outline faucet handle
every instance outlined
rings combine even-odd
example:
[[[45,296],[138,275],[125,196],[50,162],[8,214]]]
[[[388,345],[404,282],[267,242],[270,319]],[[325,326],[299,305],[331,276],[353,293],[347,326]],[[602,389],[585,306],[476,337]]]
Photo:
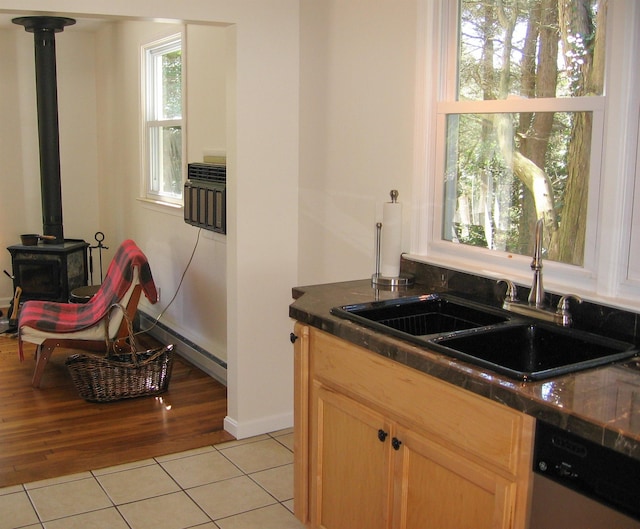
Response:
[[[517,288],[513,281],[506,279],[501,279],[496,282],[499,284],[504,282],[507,286],[505,297],[505,301],[513,302],[517,302]]]
[[[561,297],[558,303],[556,313],[556,322],[563,326],[568,327],[572,325],[572,317],[570,311],[569,312],[570,307],[569,300],[572,299],[576,300],[578,303],[582,303],[583,301],[581,297],[577,295],[573,294],[569,294]]]

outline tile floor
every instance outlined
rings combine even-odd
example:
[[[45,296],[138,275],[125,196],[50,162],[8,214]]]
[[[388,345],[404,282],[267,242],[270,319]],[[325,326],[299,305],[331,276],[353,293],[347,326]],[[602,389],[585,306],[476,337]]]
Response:
[[[300,529],[304,526],[293,517],[293,434],[290,429],[279,432],[118,466],[0,489],[0,529],[217,529]]]

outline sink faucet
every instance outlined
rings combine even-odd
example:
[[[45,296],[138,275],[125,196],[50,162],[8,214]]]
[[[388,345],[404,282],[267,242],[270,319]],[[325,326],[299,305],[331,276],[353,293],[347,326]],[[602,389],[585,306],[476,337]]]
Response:
[[[506,294],[503,304],[504,309],[521,314],[534,317],[555,323],[567,327],[572,325],[572,318],[569,308],[569,299],[575,299],[578,303],[582,303],[582,299],[576,295],[571,294],[560,297],[556,310],[546,308],[546,302],[542,279],[542,235],[544,222],[541,217],[536,223],[533,259],[530,267],[534,273],[527,304],[519,301],[515,284],[510,280],[499,280],[498,283],[506,282],[507,286]]]
[[[533,259],[531,264],[531,268],[534,272],[531,290],[528,299],[529,304],[539,308],[543,307],[545,304],[545,294],[542,279],[542,239],[544,222],[542,218],[536,221]]]

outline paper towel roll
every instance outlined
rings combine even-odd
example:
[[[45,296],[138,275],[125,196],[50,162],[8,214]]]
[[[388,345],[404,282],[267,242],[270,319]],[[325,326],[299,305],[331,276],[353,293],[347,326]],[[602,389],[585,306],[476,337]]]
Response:
[[[388,202],[383,204],[383,214],[381,240],[381,267],[380,272],[383,277],[398,277],[400,273],[400,269],[402,217],[402,205],[397,202]]]

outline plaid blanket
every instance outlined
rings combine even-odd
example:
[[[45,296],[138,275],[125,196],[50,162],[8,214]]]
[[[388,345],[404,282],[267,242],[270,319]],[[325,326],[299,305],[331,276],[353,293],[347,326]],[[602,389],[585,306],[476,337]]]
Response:
[[[157,303],[157,291],[146,256],[132,240],[126,240],[121,244],[109,266],[104,280],[96,294],[86,304],[74,303],[66,303],[32,300],[25,302],[20,310],[18,324],[19,332],[26,326],[47,332],[60,333],[77,331],[91,326],[101,321],[108,313],[111,306],[122,298],[132,283],[134,267],[138,267],[140,283],[147,299],[152,303]],[[22,359],[22,340],[20,340],[20,356]]]

